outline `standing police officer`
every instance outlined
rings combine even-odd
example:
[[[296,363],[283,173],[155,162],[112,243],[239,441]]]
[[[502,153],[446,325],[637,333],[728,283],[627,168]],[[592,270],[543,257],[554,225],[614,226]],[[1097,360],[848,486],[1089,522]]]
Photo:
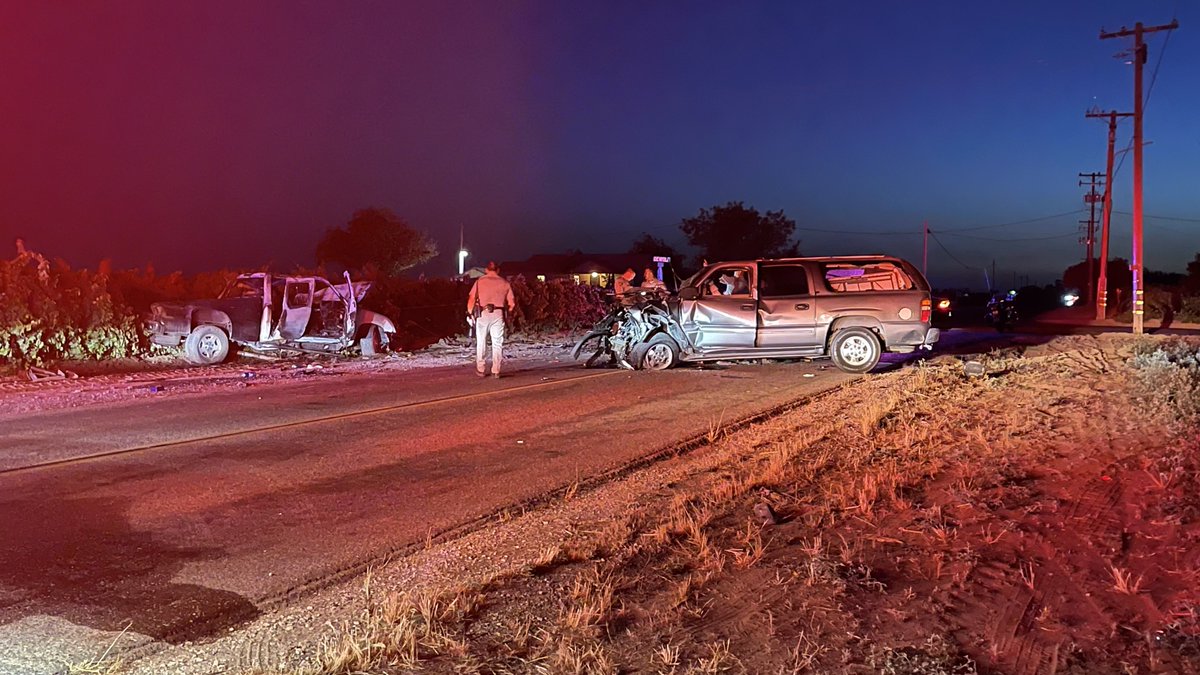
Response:
[[[477,279],[470,291],[467,302],[467,313],[475,318],[476,348],[476,368],[478,377],[486,377],[486,365],[485,356],[487,338],[490,334],[492,353],[492,378],[500,378],[506,312],[515,309],[515,302],[511,286],[508,281],[499,276],[498,265],[494,262],[489,262],[484,276]]]

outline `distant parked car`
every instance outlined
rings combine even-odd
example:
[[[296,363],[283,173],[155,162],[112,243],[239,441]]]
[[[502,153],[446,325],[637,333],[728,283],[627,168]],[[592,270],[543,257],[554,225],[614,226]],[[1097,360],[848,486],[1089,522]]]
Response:
[[[335,285],[321,277],[298,277],[261,273],[241,274],[215,299],[153,303],[148,321],[151,341],[162,346],[181,347],[188,362],[200,365],[219,363],[228,357],[231,342],[262,354],[289,351],[329,353],[342,351],[357,346],[365,356],[385,351],[390,336],[396,332],[393,322],[381,314],[360,308],[358,304],[370,286],[370,282],[351,282],[347,274],[344,283]]]
[[[838,367],[849,372],[868,372],[876,366],[883,352],[911,352],[919,348],[932,348],[941,331],[931,326],[933,308],[928,283],[912,263],[888,256],[849,256],[724,262],[708,266],[683,282],[677,296],[664,301],[641,297],[634,306],[603,321],[576,346],[576,356],[588,352],[590,363],[611,361],[637,368],[666,369],[681,361],[776,357],[831,357]],[[597,358],[608,353],[610,360]]]

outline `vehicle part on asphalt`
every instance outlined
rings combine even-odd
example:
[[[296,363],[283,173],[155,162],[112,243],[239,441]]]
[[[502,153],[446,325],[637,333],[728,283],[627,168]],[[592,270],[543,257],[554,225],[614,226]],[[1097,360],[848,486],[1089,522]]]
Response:
[[[29,367],[24,373],[27,380],[31,382],[37,382],[58,381],[79,378],[78,374],[72,371],[60,369],[53,370],[37,367]]]
[[[383,333],[377,325],[371,325],[367,327],[367,333],[360,339],[360,351],[363,357],[368,357],[375,356],[384,352],[386,348],[387,343]]]

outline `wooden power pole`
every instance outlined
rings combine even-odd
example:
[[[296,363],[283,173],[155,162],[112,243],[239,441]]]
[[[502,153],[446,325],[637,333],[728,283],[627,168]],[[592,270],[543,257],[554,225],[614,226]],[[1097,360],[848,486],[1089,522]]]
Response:
[[[926,220],[923,224],[923,259],[922,274],[928,280],[928,270],[927,266],[928,262],[928,240],[930,231]]]
[[[1144,332],[1144,309],[1143,208],[1142,184],[1143,180],[1143,68],[1147,58],[1147,48],[1144,41],[1145,34],[1178,28],[1178,23],[1175,19],[1169,24],[1147,27],[1138,21],[1133,29],[1123,28],[1115,32],[1100,31],[1100,39],[1134,36],[1133,60],[1134,70],[1134,106],[1133,115],[1134,127],[1132,144],[1134,157],[1133,196],[1133,239],[1131,267],[1132,276],[1133,332],[1139,335]]]
[[[1089,192],[1084,195],[1085,202],[1089,204],[1089,220],[1080,222],[1087,225],[1086,235],[1083,241],[1085,245],[1087,265],[1087,286],[1085,296],[1085,302],[1090,303],[1096,298],[1093,294],[1095,285],[1094,249],[1096,218],[1096,203],[1101,195],[1095,190],[1101,175],[1094,171],[1092,173],[1078,173],[1079,177],[1088,181],[1080,180],[1078,185],[1089,187]]]
[[[1133,113],[1101,112],[1093,110],[1085,114],[1089,118],[1106,118],[1108,122],[1108,135],[1101,229],[1099,266],[1096,297],[1096,320],[1104,320],[1107,316],[1107,295],[1108,291],[1107,270],[1109,251],[1110,224],[1112,209],[1112,191],[1114,164],[1114,149],[1116,133],[1117,117],[1129,117]]]

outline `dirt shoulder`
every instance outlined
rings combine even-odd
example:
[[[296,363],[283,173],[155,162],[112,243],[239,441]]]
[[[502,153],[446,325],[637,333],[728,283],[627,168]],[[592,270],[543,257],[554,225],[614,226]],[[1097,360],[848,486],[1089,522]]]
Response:
[[[219,365],[202,367],[192,366],[173,353],[140,359],[56,364],[50,371],[61,370],[68,378],[31,381],[23,374],[0,377],[0,417],[68,408],[90,407],[139,399],[197,395],[235,388],[277,386],[319,378],[402,372],[417,369],[462,366],[474,361],[474,344],[464,337],[448,338],[417,352],[394,352],[371,358],[337,355],[263,359],[244,357]],[[510,338],[505,346],[505,357],[513,364],[536,364],[570,361],[571,335],[550,335]]]
[[[997,351],[982,357],[986,375],[967,378],[958,357],[947,357],[860,381],[760,425],[728,434],[715,427],[705,448],[554,503],[382,567],[364,579],[322,592],[210,643],[162,650],[130,664],[129,672],[408,672],[654,672],[1015,673],[1196,672],[1200,662],[1200,502],[1196,482],[1200,372],[1196,344],[1105,336],[1061,338],[1045,345]]]

